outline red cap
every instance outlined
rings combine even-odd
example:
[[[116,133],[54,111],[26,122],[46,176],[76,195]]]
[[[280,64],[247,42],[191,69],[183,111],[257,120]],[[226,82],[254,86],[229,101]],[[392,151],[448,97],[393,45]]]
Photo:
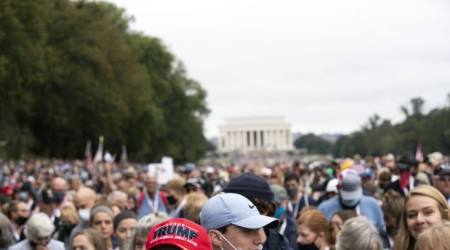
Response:
[[[160,246],[175,246],[183,250],[200,249],[208,250],[212,250],[212,246],[207,233],[206,229],[199,225],[189,220],[181,218],[175,218],[163,222],[154,226],[151,230],[147,237],[146,248],[148,250],[155,249]]]

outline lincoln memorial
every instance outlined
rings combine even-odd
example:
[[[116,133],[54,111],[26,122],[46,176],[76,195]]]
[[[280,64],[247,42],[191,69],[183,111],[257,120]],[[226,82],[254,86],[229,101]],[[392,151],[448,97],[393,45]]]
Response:
[[[285,151],[293,149],[293,141],[290,126],[290,124],[281,117],[276,116],[274,117],[251,117],[233,118],[225,119],[224,125],[220,126],[219,129],[220,133],[218,147],[219,152],[226,152],[239,151],[243,152],[254,151]]]

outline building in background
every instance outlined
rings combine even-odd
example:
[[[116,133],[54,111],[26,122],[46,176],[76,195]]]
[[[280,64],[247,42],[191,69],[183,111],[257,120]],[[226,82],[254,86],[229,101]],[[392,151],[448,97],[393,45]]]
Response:
[[[220,153],[233,152],[240,152],[263,151],[269,152],[276,151],[286,151],[294,149],[290,123],[286,122],[283,117],[273,116],[268,117],[246,117],[225,119],[225,124],[219,127],[220,135],[219,134],[218,150]]]

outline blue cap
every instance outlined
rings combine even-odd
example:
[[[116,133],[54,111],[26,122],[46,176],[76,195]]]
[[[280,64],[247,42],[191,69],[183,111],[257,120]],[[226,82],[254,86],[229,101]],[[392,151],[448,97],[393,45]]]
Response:
[[[231,224],[237,226],[248,229],[256,229],[261,228],[273,223],[278,225],[278,219],[266,216],[260,214],[255,205],[248,199],[241,195],[233,193],[220,193],[207,201],[200,213],[200,222],[202,226],[209,230],[218,229]]]

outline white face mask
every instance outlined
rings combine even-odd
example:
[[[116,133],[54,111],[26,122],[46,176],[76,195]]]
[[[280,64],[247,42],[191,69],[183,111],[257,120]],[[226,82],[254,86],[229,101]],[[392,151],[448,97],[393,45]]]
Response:
[[[82,209],[78,210],[78,213],[81,220],[85,222],[89,221],[90,217],[90,209],[86,208],[87,209]]]
[[[221,236],[227,243],[228,245],[232,247],[232,249],[236,250],[240,250],[242,249],[235,246],[233,246],[235,245],[231,243],[222,233],[218,232]],[[263,245],[259,245],[258,248],[260,250],[264,249],[263,248]],[[223,250],[222,246],[221,249]]]

